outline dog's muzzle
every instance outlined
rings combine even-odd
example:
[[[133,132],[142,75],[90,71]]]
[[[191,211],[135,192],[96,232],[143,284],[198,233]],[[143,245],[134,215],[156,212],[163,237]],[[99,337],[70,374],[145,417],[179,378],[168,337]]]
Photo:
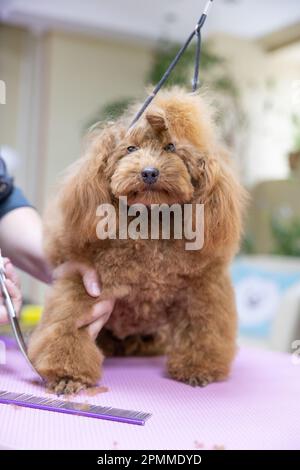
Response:
[[[148,167],[150,168],[144,168],[141,172],[142,180],[143,178],[144,183],[150,185],[156,183],[157,179],[158,181],[159,174],[159,170],[156,168]]]

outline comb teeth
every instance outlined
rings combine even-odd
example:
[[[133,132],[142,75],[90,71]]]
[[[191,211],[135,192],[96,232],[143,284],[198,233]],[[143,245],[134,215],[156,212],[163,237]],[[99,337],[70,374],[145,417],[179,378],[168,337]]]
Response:
[[[92,405],[83,403],[72,402],[44,397],[38,397],[33,395],[3,391],[0,391],[0,404],[12,404],[25,407],[43,410],[63,413],[108,420],[138,425],[144,425],[146,421],[151,417],[150,413],[138,411],[114,408],[107,406]]]

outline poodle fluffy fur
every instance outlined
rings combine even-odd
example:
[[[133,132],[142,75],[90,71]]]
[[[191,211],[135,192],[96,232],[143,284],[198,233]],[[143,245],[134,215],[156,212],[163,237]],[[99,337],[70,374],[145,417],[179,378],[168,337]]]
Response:
[[[85,155],[69,168],[47,213],[45,232],[47,257],[54,267],[68,260],[81,261],[95,268],[101,281],[101,299],[117,298],[116,303],[109,320],[95,342],[90,337],[86,328],[76,329],[76,320],[98,301],[88,296],[79,275],[70,275],[55,281],[48,296],[41,322],[32,336],[29,346],[29,357],[39,372],[56,392],[71,393],[95,384],[101,376],[104,354],[147,355],[167,353],[167,371],[172,378],[189,384],[201,386],[227,378],[235,354],[236,310],[234,295],[227,267],[238,248],[241,231],[241,217],[245,194],[233,171],[227,154],[220,148],[212,121],[211,112],[203,97],[174,87],[158,95],[134,128],[127,130],[135,110],[128,112],[119,120],[91,132]],[[119,196],[127,196],[129,205],[136,203],[152,204],[203,203],[205,212],[204,245],[200,251],[185,251],[186,240],[116,239],[98,240],[96,232],[97,219],[96,210],[101,203],[112,203],[117,209]],[[141,170],[150,167],[160,170],[157,182],[149,187],[141,177]]]

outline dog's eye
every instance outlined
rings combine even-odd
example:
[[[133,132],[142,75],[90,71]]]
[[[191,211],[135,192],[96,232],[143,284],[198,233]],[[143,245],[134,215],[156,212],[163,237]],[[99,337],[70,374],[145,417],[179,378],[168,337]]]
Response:
[[[131,146],[127,147],[127,152],[130,153],[134,152],[138,150],[138,147],[136,146]]]
[[[168,144],[164,147],[164,150],[167,152],[175,152],[176,149],[174,144],[172,143],[170,143]]]

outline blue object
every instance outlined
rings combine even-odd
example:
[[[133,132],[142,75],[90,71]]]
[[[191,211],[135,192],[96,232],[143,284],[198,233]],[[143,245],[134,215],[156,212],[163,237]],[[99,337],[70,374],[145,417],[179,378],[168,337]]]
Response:
[[[0,202],[0,218],[1,218],[13,210],[23,207],[32,207],[20,189],[16,187],[15,186],[10,194],[9,194],[7,198]]]
[[[233,264],[231,270],[236,296],[237,305],[239,320],[239,331],[241,335],[262,338],[268,337],[275,316],[282,297],[290,287],[300,282],[300,270],[295,272],[285,272],[281,270],[263,268],[241,260],[236,259]]]

